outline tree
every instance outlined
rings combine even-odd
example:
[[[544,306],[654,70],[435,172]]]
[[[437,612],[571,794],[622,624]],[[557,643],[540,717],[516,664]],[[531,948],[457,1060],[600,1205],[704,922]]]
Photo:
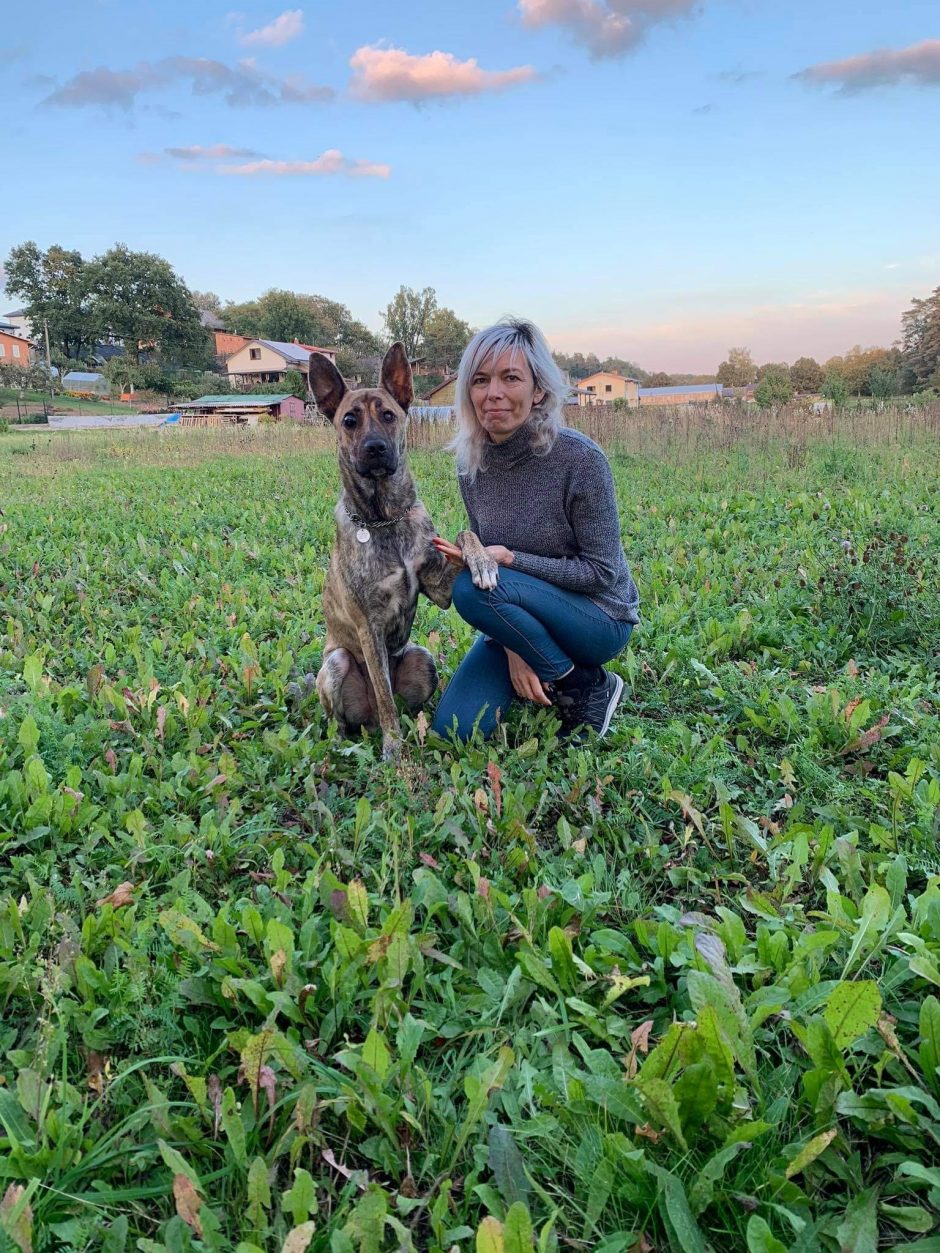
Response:
[[[940,370],[940,287],[938,287],[925,299],[914,299],[910,308],[902,314],[901,352],[905,385],[914,391],[929,386],[931,378]]]
[[[412,359],[417,357],[424,338],[428,320],[438,307],[436,294],[433,288],[427,287],[420,292],[402,285],[382,314],[385,324],[388,339],[392,342],[399,341],[404,345],[407,356]]]
[[[870,395],[870,378],[873,370],[880,369],[890,372],[897,369],[900,357],[895,349],[875,348],[863,349],[857,344],[842,359],[841,374],[846,383],[849,393],[857,396]]]
[[[788,368],[771,365],[766,368],[755,389],[754,398],[760,408],[766,409],[787,403],[792,398],[793,388]]]
[[[635,378],[643,385],[648,385],[648,373],[630,360],[614,357],[609,357],[600,363],[599,370],[615,373],[625,377]]]
[[[48,325],[50,346],[65,358],[82,360],[93,347],[99,335],[91,305],[88,265],[79,252],[54,245],[44,252],[31,240],[12,249],[5,263],[5,286],[8,293],[23,300],[26,314],[36,335],[42,335],[44,323]]]
[[[847,385],[843,376],[835,371],[831,371],[826,375],[822,387],[822,395],[833,403],[836,408],[841,408],[846,404],[849,393]]]
[[[769,372],[784,376],[790,381],[790,366],[786,363],[765,363],[757,368],[756,378],[758,382]]]
[[[203,291],[191,290],[191,295],[196,308],[201,311],[208,311],[220,316],[222,309],[222,303],[219,296],[215,293],[211,291]]]
[[[899,380],[898,371],[885,368],[884,366],[876,365],[870,371],[868,378],[868,389],[872,397],[884,401],[897,394],[899,387]]]
[[[441,367],[443,372],[450,373],[456,369],[463,352],[473,335],[472,328],[458,317],[451,309],[438,307],[428,316],[420,349],[428,364],[433,367]]]
[[[823,371],[814,358],[804,356],[797,359],[790,368],[791,381],[796,392],[801,393],[813,393],[818,391],[823,381]]]
[[[126,356],[139,365],[142,351],[156,351],[162,359],[182,363],[202,363],[211,350],[212,337],[202,325],[190,292],[168,262],[157,254],[132,251],[122,244],[117,244],[89,264],[92,320],[106,333],[123,342]]]
[[[647,387],[655,388],[672,386],[673,382],[672,378],[669,374],[659,371],[649,376]]]
[[[288,343],[295,338],[302,343],[336,349],[338,367],[345,376],[358,373],[358,364],[362,358],[380,352],[379,339],[364,324],[354,319],[345,305],[320,295],[311,295],[278,289],[269,289],[256,299],[240,303],[228,302],[221,314],[228,328],[241,334]]]
[[[554,353],[554,359],[560,368],[567,373],[573,382],[582,380],[599,371],[601,364],[596,354],[591,353],[586,356],[580,352],[572,354]]]
[[[720,364],[716,377],[716,381],[724,386],[737,387],[745,387],[754,382],[756,377],[756,369],[750,351],[746,348],[731,347],[728,353],[728,358]]]

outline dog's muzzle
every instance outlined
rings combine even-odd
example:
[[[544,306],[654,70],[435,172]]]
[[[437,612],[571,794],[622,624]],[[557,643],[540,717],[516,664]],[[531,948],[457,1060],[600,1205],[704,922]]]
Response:
[[[386,477],[392,474],[397,470],[399,461],[397,449],[394,445],[383,440],[366,440],[358,449],[357,470],[359,474],[370,477]]]

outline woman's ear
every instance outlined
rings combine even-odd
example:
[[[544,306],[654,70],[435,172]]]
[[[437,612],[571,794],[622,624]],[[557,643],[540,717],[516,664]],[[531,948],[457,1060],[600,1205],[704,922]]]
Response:
[[[545,391],[536,391],[533,396],[533,405],[540,405],[545,398]]]

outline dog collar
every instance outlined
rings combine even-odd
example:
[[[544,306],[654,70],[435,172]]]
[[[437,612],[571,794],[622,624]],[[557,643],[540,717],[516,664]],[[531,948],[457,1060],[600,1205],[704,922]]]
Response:
[[[384,529],[396,525],[405,519],[414,507],[412,506],[396,518],[381,520],[368,520],[346,509],[347,515],[353,523],[357,526],[356,537],[360,543],[367,543],[371,538],[371,529]]]

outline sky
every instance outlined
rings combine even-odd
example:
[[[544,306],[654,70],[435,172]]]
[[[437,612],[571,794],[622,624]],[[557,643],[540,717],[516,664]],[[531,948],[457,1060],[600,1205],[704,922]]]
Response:
[[[0,113],[4,128],[0,259],[25,239],[99,254],[117,241],[165,256],[190,287],[243,301],[273,286],[329,296],[378,331],[382,310],[400,285],[435,288],[439,301],[477,327],[510,313],[536,320],[557,350],[619,355],[649,370],[713,371],[732,345],[748,345],[758,361],[828,356],[897,339],[902,310],[940,284],[940,13],[935,0],[551,0],[397,0],[297,0],[303,7],[282,8],[283,0],[163,0],[32,1],[23,21],[0,20]]]

